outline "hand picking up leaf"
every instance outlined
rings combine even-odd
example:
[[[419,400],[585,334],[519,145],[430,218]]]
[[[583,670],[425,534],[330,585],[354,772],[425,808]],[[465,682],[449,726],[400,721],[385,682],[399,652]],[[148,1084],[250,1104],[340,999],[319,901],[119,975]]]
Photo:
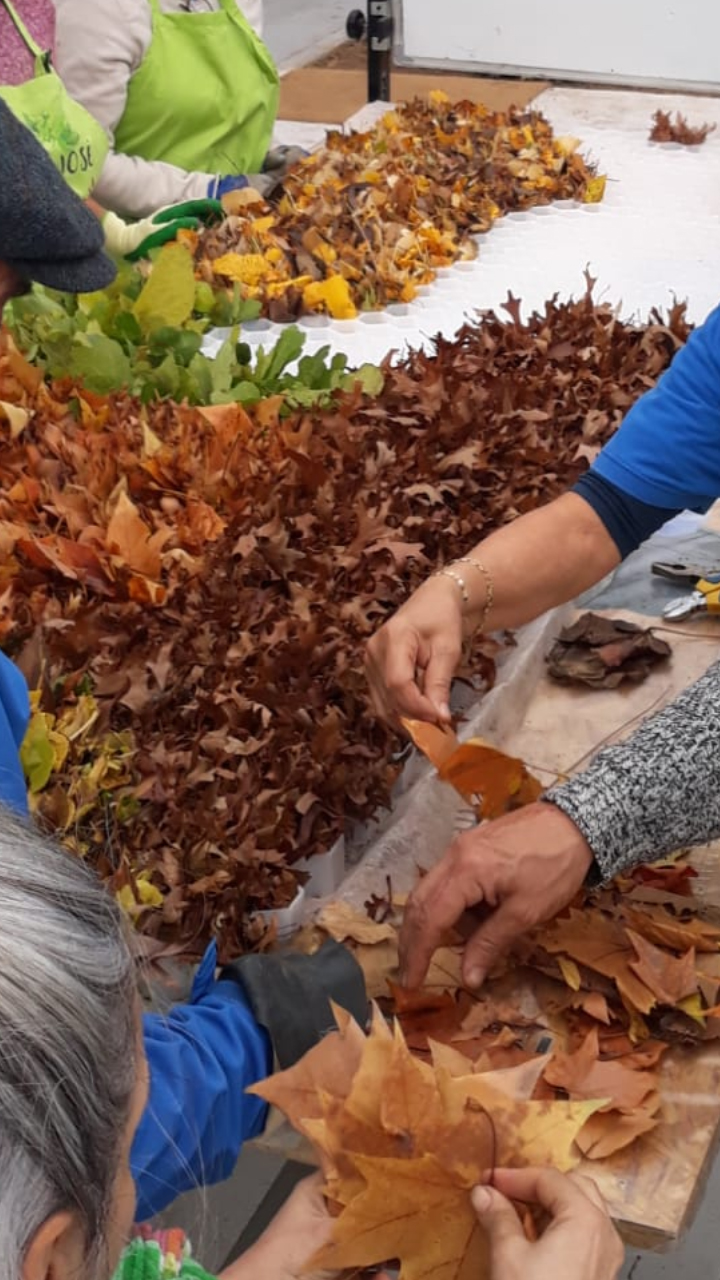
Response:
[[[554,1163],[568,1169],[579,1161],[573,1142],[589,1117],[602,1105],[602,1100],[538,1102],[505,1094],[477,1072],[461,1077],[412,1056],[398,1023],[392,1032],[376,1009],[369,1033],[365,1037],[347,1016],[337,1011],[339,1028],[292,1069],[266,1081],[250,1090],[283,1110],[296,1128],[313,1143],[326,1178],[326,1193],[338,1213],[331,1240],[309,1263],[310,1269],[365,1268],[399,1260],[401,1280],[481,1280],[489,1275],[486,1237],[474,1214],[470,1197],[471,1188],[490,1179],[496,1162],[519,1168],[531,1163]]]

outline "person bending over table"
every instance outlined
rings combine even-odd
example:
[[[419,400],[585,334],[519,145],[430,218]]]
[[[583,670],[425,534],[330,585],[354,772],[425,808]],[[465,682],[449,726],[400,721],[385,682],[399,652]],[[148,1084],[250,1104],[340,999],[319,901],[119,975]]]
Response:
[[[705,511],[720,494],[720,307],[692,335],[655,386],[636,402],[615,434],[571,491],[500,529],[423,584],[368,643],[366,664],[374,705],[390,721],[402,716],[448,724],[450,686],[464,640],[478,630],[514,628],[581,594],[599,581],[665,522],[684,508]],[[403,979],[411,986],[420,984],[441,936],[466,908],[483,902],[493,910],[465,947],[464,981],[479,987],[496,959],[521,934],[567,906],[588,876],[594,884],[607,881],[630,866],[720,837],[720,663],[668,707],[645,723],[626,743],[602,751],[585,772],[550,790],[539,802],[457,838],[409,900],[401,943]]]

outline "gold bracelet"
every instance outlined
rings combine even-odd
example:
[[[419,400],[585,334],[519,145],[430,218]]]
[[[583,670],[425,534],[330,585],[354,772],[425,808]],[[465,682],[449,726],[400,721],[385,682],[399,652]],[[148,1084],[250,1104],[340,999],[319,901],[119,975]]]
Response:
[[[452,563],[459,564],[469,564],[481,573],[484,577],[486,589],[486,596],[479,624],[477,629],[483,631],[494,602],[494,582],[491,574],[484,564],[475,558],[465,556]],[[467,603],[467,592],[465,599]]]
[[[464,579],[450,568],[443,568],[435,572],[434,576],[447,576],[457,583],[460,589],[463,603],[466,604],[469,602],[469,593]]]

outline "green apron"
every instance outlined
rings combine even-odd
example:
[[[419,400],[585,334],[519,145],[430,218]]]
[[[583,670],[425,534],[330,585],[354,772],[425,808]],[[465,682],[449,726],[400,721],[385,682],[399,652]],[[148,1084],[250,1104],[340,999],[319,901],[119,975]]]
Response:
[[[115,150],[128,155],[172,163],[186,170],[226,175],[259,173],[269,148],[279,101],[279,77],[270,53],[239,10],[234,0],[221,0],[219,11],[162,13],[158,0],[149,0],[152,13],[152,40],[144,60],[130,80],[125,111],[115,131]]]
[[[101,173],[109,147],[105,131],[89,113],[67,93],[60,78],[52,68],[50,53],[42,51],[33,39],[9,0],[0,0],[35,61],[35,77],[18,86],[0,86],[0,95],[15,115],[35,136],[45,149],[72,189],[83,198],[89,196]]]

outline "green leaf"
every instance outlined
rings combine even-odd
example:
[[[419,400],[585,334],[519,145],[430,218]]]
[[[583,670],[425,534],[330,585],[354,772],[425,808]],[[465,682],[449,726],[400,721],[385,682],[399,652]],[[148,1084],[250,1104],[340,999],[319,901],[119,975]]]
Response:
[[[73,343],[72,350],[66,371],[72,377],[83,383],[87,388],[100,394],[104,394],[130,386],[132,379],[132,372],[130,360],[119,343],[103,334],[82,335],[82,342],[78,339]]]
[[[225,391],[215,391],[211,396],[211,404],[239,403],[248,404],[255,403],[263,398],[263,393],[256,384],[248,381],[241,381]]]
[[[374,365],[365,363],[350,373],[346,375],[351,385],[359,382],[364,393],[371,397],[376,397],[381,394],[384,384],[384,377],[381,369]]]
[[[297,326],[288,326],[283,332],[272,350],[268,353],[267,362],[262,379],[268,389],[272,389],[273,385],[289,365],[293,363],[301,354],[305,344],[305,337]],[[264,352],[262,347],[258,353],[257,363],[260,367],[260,354]]]
[[[211,374],[213,390],[216,394],[229,391],[232,384],[234,371],[236,367],[235,352],[235,343],[233,337],[229,337],[222,345],[211,365]],[[212,403],[218,403],[214,399]]]
[[[133,306],[133,312],[142,327],[147,331],[165,326],[179,326],[189,319],[193,311],[196,284],[192,256],[184,245],[171,243],[164,246],[154,263],[150,276]]]
[[[51,777],[55,761],[55,752],[48,735],[44,717],[36,714],[31,720],[20,750],[20,758],[30,790],[34,794],[42,791]]]

